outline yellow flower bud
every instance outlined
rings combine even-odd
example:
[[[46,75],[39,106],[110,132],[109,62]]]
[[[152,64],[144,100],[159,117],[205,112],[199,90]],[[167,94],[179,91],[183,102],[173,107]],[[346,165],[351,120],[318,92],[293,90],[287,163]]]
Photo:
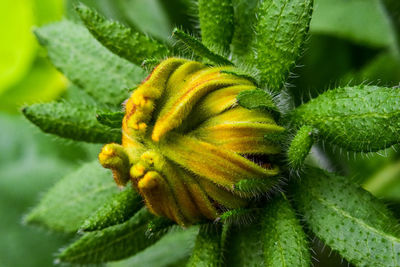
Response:
[[[260,110],[248,110],[236,105],[236,96],[242,91],[255,89],[256,85],[251,80],[235,75],[233,66],[211,67],[198,62],[177,58],[169,58],[159,64],[133,93],[126,103],[122,128],[123,132],[122,145],[110,144],[105,146],[98,157],[102,165],[113,170],[114,177],[118,185],[125,185],[129,179],[143,197],[149,210],[156,215],[168,217],[183,226],[189,225],[205,219],[215,220],[222,211],[246,206],[252,195],[237,191],[234,185],[243,180],[260,179],[276,179],[280,169],[269,162],[254,162],[248,159],[252,155],[272,155],[280,152],[279,145],[267,142],[264,135],[281,133],[284,129],[277,124],[268,112]]]

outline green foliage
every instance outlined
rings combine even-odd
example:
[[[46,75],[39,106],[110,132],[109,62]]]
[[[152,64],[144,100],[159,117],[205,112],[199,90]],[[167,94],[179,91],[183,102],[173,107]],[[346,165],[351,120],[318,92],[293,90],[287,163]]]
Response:
[[[265,109],[274,112],[279,112],[273,100],[271,95],[263,90],[259,89],[255,89],[257,90],[246,90],[239,93],[237,97],[238,104],[248,109]]]
[[[233,11],[232,0],[199,0],[198,4],[199,10],[199,18],[202,38],[202,42],[208,47],[214,51],[220,53],[224,53],[229,51],[230,44],[232,40],[234,27],[233,15]]]
[[[251,44],[253,40],[254,36],[253,29],[255,20],[256,22],[255,10],[257,6],[258,0],[231,0],[234,8],[234,23],[235,21],[234,32],[232,42],[232,51],[236,57],[242,61],[252,60],[254,55],[252,49]]]
[[[400,240],[397,229],[397,221],[383,204],[369,193],[350,182],[346,178],[327,173],[319,169],[309,168],[298,185],[295,196],[298,208],[302,213],[307,224],[316,235],[333,249],[337,251],[350,262],[358,266],[397,266],[400,259]]]
[[[264,177],[266,178],[258,179],[243,179],[235,184],[234,187],[235,191],[245,196],[249,196],[252,197],[264,194],[272,189],[278,184],[279,180],[275,177]]]
[[[68,241],[64,236],[46,234],[40,229],[21,224],[21,217],[38,201],[38,195],[58,181],[60,176],[64,176],[75,168],[78,162],[86,161],[91,157],[88,149],[78,144],[66,144],[48,135],[44,135],[21,116],[0,114],[0,126],[1,130],[0,139],[0,183],[0,266],[24,266],[28,262],[31,267],[52,266],[53,256],[57,249]]]
[[[256,61],[258,69],[262,76],[261,81],[268,89],[276,91],[280,91],[284,84],[290,71],[299,55],[308,30],[312,12],[313,0],[273,0],[269,1],[261,1],[257,9],[258,16],[255,28],[256,34],[254,41],[254,47],[257,52]]]
[[[124,113],[122,112],[113,112],[109,113],[98,113],[96,116],[98,122],[106,126],[108,126],[112,128],[121,128],[122,122],[124,115]]]
[[[262,220],[262,229],[264,241],[264,248],[265,266],[310,266],[311,262],[311,257],[306,236],[295,215],[295,213],[286,197],[276,199],[269,204]]]
[[[221,236],[222,230],[219,225],[212,225],[206,224],[201,226],[198,234],[196,240],[195,246],[191,256],[187,265],[191,267],[207,267],[220,266],[222,263],[222,249]]]
[[[313,133],[313,128],[309,126],[305,125],[299,129],[294,137],[291,142],[287,154],[288,160],[291,167],[295,169],[300,169],[302,166],[314,142]]]
[[[145,5],[142,0],[108,0],[108,5],[117,6],[120,13],[132,28],[138,28],[142,32],[158,39],[167,41],[171,33],[172,27],[169,19],[167,15],[163,9],[161,5],[160,0],[147,0]]]
[[[58,231],[67,232],[75,232],[80,229],[81,225],[87,217],[92,215],[99,207],[109,200],[112,196],[116,194],[118,190],[108,171],[103,168],[96,162],[84,164],[81,168],[66,176],[44,195],[38,206],[37,206],[25,217],[25,222],[42,225]]]
[[[69,246],[58,255],[58,260],[64,262],[85,264],[94,263],[98,263],[122,259],[137,253],[141,251],[158,240],[156,237],[147,237],[145,234],[147,222],[153,215],[150,214],[146,208],[142,208],[138,213],[125,223],[109,227],[102,230],[90,232],[85,235]]]
[[[135,266],[139,267],[156,266],[182,266],[189,257],[195,245],[197,235],[199,231],[199,227],[193,226],[187,229],[178,229],[171,231],[164,236],[157,242],[129,259],[109,265],[113,267]]]
[[[325,92],[316,98],[301,106],[294,110],[293,119],[297,124],[306,124],[314,127],[318,130],[319,135],[333,143],[350,150],[355,151],[375,151],[386,148],[400,141],[399,131],[400,131],[400,112],[399,108],[400,100],[400,90],[396,88],[389,88],[361,85],[359,86],[339,88]]]
[[[114,53],[140,66],[146,58],[162,58],[168,54],[168,50],[165,45],[164,45],[158,41],[150,39],[149,37],[140,32],[136,31],[117,22],[107,20],[107,19],[93,10],[82,4],[81,4],[76,7],[77,11],[88,30],[90,31],[97,40]]]
[[[312,88],[311,94],[318,96],[303,105],[299,96],[319,82],[291,89],[285,87],[291,72],[303,50],[304,41],[307,37],[313,6],[313,0],[249,0],[198,1],[198,10],[202,41],[198,40],[199,32],[190,32],[192,23],[185,21],[184,25],[177,25],[172,35],[187,48],[182,51],[167,40],[172,28],[169,20],[176,22],[190,14],[180,14],[180,19],[164,13],[158,0],[148,0],[144,6],[140,0],[84,0],[85,5],[76,6],[76,23],[66,20],[36,29],[35,33],[54,65],[73,83],[61,101],[28,106],[22,110],[24,115],[45,132],[78,141],[98,143],[121,142],[121,126],[124,113],[121,105],[131,92],[165,56],[193,56],[209,65],[233,66],[211,77],[224,74],[253,81],[260,89],[242,91],[228,105],[245,107],[245,112],[270,113],[286,130],[278,134],[266,131],[257,142],[265,141],[281,147],[281,152],[273,156],[243,155],[264,168],[279,168],[279,174],[273,177],[239,179],[231,185],[232,198],[223,198],[225,207],[234,206],[235,194],[248,201],[248,206],[229,210],[219,209],[214,223],[207,222],[179,230],[171,220],[151,215],[136,190],[136,180],[132,180],[133,185],[119,193],[110,173],[94,162],[89,163],[61,180],[45,194],[40,203],[25,217],[25,221],[62,232],[71,233],[81,230],[81,236],[57,256],[60,262],[79,264],[98,264],[132,257],[109,266],[213,266],[312,266],[307,238],[315,235],[348,261],[358,266],[397,266],[400,253],[398,223],[386,207],[364,190],[347,179],[310,167],[293,175],[293,170],[300,170],[314,142],[316,150],[307,160],[322,165],[319,160],[325,160],[327,164],[343,166],[343,158],[330,151],[332,145],[355,151],[377,151],[399,143],[400,132],[399,111],[400,97],[398,88],[379,87],[370,85],[345,86],[319,93],[325,87]],[[314,59],[330,51],[333,63],[325,58],[323,64],[329,72],[341,73],[343,81],[382,78],[385,83],[397,84],[399,59],[394,26],[379,0],[315,0],[317,12],[311,23],[313,33],[328,34],[383,50],[368,50],[376,59],[351,68],[322,44],[311,49],[319,49]],[[394,199],[400,187],[395,179],[400,171],[398,164],[387,164],[378,172],[363,180],[365,188],[386,199]],[[195,149],[188,143],[182,142],[180,147],[168,152],[182,158],[182,151]],[[181,11],[189,9],[189,0],[174,0],[172,4]],[[320,79],[325,68],[316,68],[308,82]],[[223,171],[235,178],[238,174],[233,170],[240,167],[239,161]],[[69,156],[77,161],[83,159],[82,150],[77,147]],[[22,87],[35,83],[47,87],[40,74]],[[352,164],[349,173],[368,173]],[[163,176],[165,162],[157,162],[157,170]],[[246,132],[238,131],[236,139],[246,141]],[[63,86],[59,74],[55,73],[54,85]],[[327,151],[319,150],[319,140],[326,141]],[[181,195],[175,191],[170,201],[188,201],[175,198]],[[14,101],[14,94],[10,94],[0,102]],[[303,219],[309,231],[304,232],[299,219]],[[67,1],[69,13],[76,1]],[[394,20],[399,15],[392,10],[388,10]],[[134,112],[138,103],[128,103]],[[339,42],[335,39],[317,39],[329,42]],[[287,195],[276,193],[278,186]],[[209,154],[218,157],[218,153],[211,149]],[[15,169],[24,164],[19,162],[11,167]],[[344,14],[351,14],[347,20],[340,18]],[[28,93],[20,102],[31,99]],[[145,159],[151,170],[156,167]],[[64,151],[60,148],[59,155],[65,157]],[[287,178],[288,185],[279,180]],[[187,131],[184,127],[173,131]],[[391,7],[391,0],[384,0]],[[171,1],[163,1],[166,7]],[[322,86],[329,83],[323,79]],[[292,139],[290,133],[296,133]]]
[[[143,205],[141,196],[137,192],[132,189],[132,187],[128,187],[123,191],[117,194],[96,211],[93,215],[88,218],[82,225],[81,230],[86,231],[91,231],[100,230],[110,226],[125,222],[135,214]]]
[[[23,115],[45,132],[78,141],[83,141],[95,143],[114,142],[120,141],[121,137],[120,130],[111,128],[101,124],[96,119],[96,112],[95,108],[83,104],[79,105],[65,102],[50,102],[52,103],[36,104],[23,108]]]
[[[195,38],[187,34],[183,31],[176,28],[175,28],[173,32],[173,36],[183,43],[186,46],[191,49],[199,56],[209,60],[214,63],[222,65],[232,65],[232,64],[229,60],[222,56],[218,54],[213,52],[209,49],[203,44]]]
[[[35,32],[41,44],[47,48],[50,58],[54,65],[68,77],[73,82],[84,89],[90,95],[101,104],[106,104],[113,107],[122,103],[129,95],[129,88],[140,82],[144,75],[140,68],[113,54],[96,41],[84,27],[68,21],[63,21],[37,29]]]
[[[226,251],[229,251],[229,256],[225,258],[225,262],[226,266],[230,266],[234,267],[238,266],[247,266],[252,267],[261,266],[265,266],[264,261],[264,255],[263,251],[264,247],[263,240],[261,237],[261,224],[258,216],[251,224],[237,225],[233,225],[229,230],[228,237],[226,243]]]

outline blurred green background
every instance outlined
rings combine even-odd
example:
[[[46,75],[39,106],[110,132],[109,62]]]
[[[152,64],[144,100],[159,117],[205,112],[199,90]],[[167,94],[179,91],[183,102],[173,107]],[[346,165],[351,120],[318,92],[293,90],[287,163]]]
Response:
[[[46,57],[46,51],[39,46],[32,33],[33,28],[66,17],[80,23],[72,8],[77,1],[67,0],[0,0],[0,204],[0,266],[52,266],[52,255],[73,237],[21,224],[22,218],[37,202],[42,194],[59,179],[82,163],[96,157],[100,146],[68,141],[42,133],[19,114],[21,106],[36,102],[43,102],[68,96],[66,89],[71,85],[51,64]],[[400,84],[400,60],[398,39],[400,30],[400,0],[315,0],[315,7],[310,29],[311,33],[301,58],[289,82],[289,93],[297,97],[296,106],[329,88],[347,84],[370,83],[393,87]],[[313,155],[325,167],[353,178],[374,194],[388,203],[396,214],[400,214],[400,151],[395,148],[372,154],[354,154],[321,144],[314,146]],[[136,27],[160,39],[167,39],[174,25],[195,33],[198,29],[191,1],[187,0],[87,0],[82,2],[97,9],[105,15],[132,27]],[[314,248],[320,255],[316,256],[315,266],[346,266],[348,265],[315,240]],[[120,262],[117,266],[129,266],[133,263],[128,260]]]

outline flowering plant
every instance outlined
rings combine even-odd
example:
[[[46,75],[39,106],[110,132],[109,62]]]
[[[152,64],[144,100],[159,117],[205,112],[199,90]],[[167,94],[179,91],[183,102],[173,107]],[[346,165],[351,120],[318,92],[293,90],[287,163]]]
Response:
[[[146,250],[157,250],[171,243],[177,251],[187,251],[187,240],[193,240],[192,254],[186,263],[190,266],[260,266],[308,266],[312,263],[307,236],[312,233],[350,262],[360,266],[398,266],[400,255],[400,238],[396,231],[398,223],[386,206],[358,185],[348,179],[317,168],[307,157],[314,143],[324,141],[350,151],[363,152],[379,151],[400,142],[400,93],[399,89],[368,85],[346,86],[329,90],[295,108],[286,89],[286,81],[301,52],[306,38],[313,9],[313,0],[282,0],[260,1],[199,0],[198,7],[202,41],[177,28],[173,32],[176,44],[165,43],[149,37],[137,30],[109,20],[83,4],[75,7],[85,26],[64,21],[40,28],[35,32],[39,40],[47,49],[51,60],[77,87],[72,89],[77,96],[69,101],[30,105],[23,109],[24,115],[45,132],[78,141],[105,143],[96,161],[87,164],[61,181],[45,195],[41,202],[26,218],[27,223],[38,223],[57,230],[80,233],[80,237],[57,255],[59,261],[82,264],[97,263],[119,260]]]

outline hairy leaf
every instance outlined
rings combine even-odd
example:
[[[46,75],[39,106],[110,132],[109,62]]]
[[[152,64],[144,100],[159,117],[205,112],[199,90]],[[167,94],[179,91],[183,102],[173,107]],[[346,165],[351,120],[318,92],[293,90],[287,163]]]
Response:
[[[232,65],[232,64],[229,60],[218,54],[213,52],[195,38],[181,30],[175,28],[173,32],[173,36],[175,37],[183,43],[189,48],[196,54],[201,57],[203,57],[209,60],[214,63],[224,65]]]
[[[49,56],[54,65],[70,79],[74,83],[85,90],[90,95],[99,102],[112,106],[117,106],[129,96],[129,89],[141,81],[144,77],[144,73],[140,68],[129,62],[113,54],[104,47],[92,37],[88,30],[81,26],[68,21],[63,21],[39,28],[34,31],[41,44],[47,48]]]
[[[287,199],[282,197],[283,198],[278,198],[268,205],[262,220],[262,229],[264,241],[264,249],[265,265],[277,267],[280,266],[303,266],[307,267],[311,265],[311,259],[306,237],[306,236],[296,217],[293,209]]]
[[[125,114],[124,112],[112,112],[108,113],[98,113],[96,116],[98,122],[104,125],[108,126],[112,128],[121,128],[122,124],[122,121]]]
[[[312,12],[313,0],[272,0],[268,1],[261,1],[257,10],[256,36],[254,46],[257,51],[256,63],[261,75],[261,82],[271,90],[278,91],[282,88],[291,68],[294,66],[296,60],[301,52],[302,45],[308,32],[309,24]]]
[[[176,266],[184,266],[178,264],[188,259],[195,245],[196,237],[199,231],[199,226],[193,226],[187,229],[179,229],[171,231],[161,238],[158,242],[142,251],[131,258],[123,261],[112,264],[110,264],[110,267],[117,267],[134,266],[138,267],[157,266],[169,266],[177,264]]]
[[[147,237],[145,234],[148,220],[154,216],[145,208],[143,208],[138,212],[129,220],[124,223],[106,228],[102,230],[90,232],[86,234],[61,252],[58,256],[58,260],[62,262],[77,263],[81,264],[98,263],[122,259],[137,253],[159,240],[155,237]]]
[[[265,177],[261,179],[243,179],[238,182],[234,185],[234,191],[240,195],[242,195],[248,197],[253,197],[267,194],[267,192],[269,192],[275,187],[278,185],[279,181],[277,177]]]
[[[287,154],[288,160],[291,167],[295,169],[300,169],[302,166],[306,157],[307,157],[314,142],[313,136],[313,130],[311,126],[304,125],[299,129],[294,137],[291,142]]]
[[[199,233],[197,237],[194,249],[187,265],[191,267],[199,267],[206,266],[204,267],[220,266],[222,262],[221,238],[221,234],[222,230],[220,225],[205,224],[200,227]]]
[[[216,52],[222,53],[230,51],[229,47],[232,40],[233,34],[234,25],[233,16],[234,10],[233,12],[232,0],[199,0],[198,4],[199,6],[199,15],[200,25],[202,37],[202,41],[205,45],[211,49]]]
[[[383,204],[369,193],[358,186],[353,184],[346,179],[314,168],[309,168],[298,184],[295,196],[298,208],[304,216],[305,221],[313,232],[322,240],[333,249],[338,251],[346,260],[358,266],[399,266],[400,260],[400,239],[397,229],[397,221]]]
[[[235,24],[233,37],[232,42],[232,51],[239,61],[248,60],[252,60],[254,56],[254,53],[251,47],[252,42],[254,37],[254,24],[256,20],[255,11],[259,0],[232,0],[233,5],[234,9],[234,20]]]
[[[80,227],[85,219],[92,214],[102,205],[119,191],[118,190],[112,178],[111,172],[103,168],[96,162],[86,164],[76,171],[68,175],[61,180],[51,189],[44,195],[39,204],[26,216],[25,221],[28,223],[43,225],[54,230],[66,232],[76,232]]]
[[[217,219],[217,221],[219,221],[223,223],[224,224],[235,224],[239,225],[244,223],[247,224],[251,223],[254,219],[256,215],[259,211],[259,209],[243,208],[237,208],[239,209],[234,209],[226,211],[220,215]]]
[[[339,88],[325,92],[321,95],[296,109],[293,114],[293,118],[297,123],[310,125],[318,129],[319,135],[331,142],[347,149],[354,151],[375,151],[386,148],[400,141],[400,90],[397,88],[385,88],[374,86],[364,86],[360,86]]]
[[[82,20],[86,26],[96,39],[106,47],[116,54],[140,66],[146,58],[163,58],[168,54],[168,50],[166,46],[158,41],[152,39],[140,32],[131,28],[126,27],[118,22],[108,20],[104,17],[95,11],[82,4],[75,7]]]
[[[261,226],[258,217],[252,224],[246,225],[233,225],[229,231],[229,234],[227,240],[227,246],[226,248],[227,254],[225,258],[226,266],[239,267],[245,266],[254,267],[261,266],[265,266],[264,262],[263,249],[264,245],[261,236]]]
[[[257,90],[249,90],[243,91],[238,94],[237,98],[239,105],[240,105],[248,109],[264,109],[276,112],[278,112],[278,110],[274,102],[272,97],[269,93],[265,91],[260,89],[255,89]]]
[[[100,230],[110,226],[125,222],[135,214],[143,205],[141,196],[130,186],[128,188],[116,195],[108,201],[102,206],[91,216],[85,221],[81,229],[85,231],[91,231]]]
[[[96,143],[116,142],[120,142],[121,138],[121,133],[119,129],[114,129],[99,123],[96,119],[96,110],[92,107],[81,104],[81,105],[64,102],[50,102],[52,103],[36,104],[23,108],[23,115],[42,130],[47,133],[55,134],[62,137],[74,140]]]
[[[160,0],[146,0],[144,3],[143,0],[109,0],[117,5],[120,13],[128,22],[132,26],[136,27],[143,32],[150,35],[162,40],[167,40],[169,37],[172,29],[170,20],[161,5]]]

